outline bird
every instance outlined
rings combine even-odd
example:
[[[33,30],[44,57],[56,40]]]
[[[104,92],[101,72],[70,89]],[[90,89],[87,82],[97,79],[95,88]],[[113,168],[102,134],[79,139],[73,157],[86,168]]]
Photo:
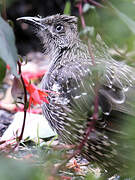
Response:
[[[134,158],[128,158],[129,154],[135,150],[135,149],[128,137],[129,124],[134,127],[135,109],[135,72],[134,68],[130,67],[123,62],[118,62],[109,54],[107,45],[104,42],[98,33],[94,43],[90,43],[90,47],[80,39],[77,26],[78,17],[73,16],[57,14],[43,18],[41,17],[22,17],[17,19],[34,27],[34,32],[41,40],[43,44],[44,53],[49,57],[50,63],[48,71],[44,76],[41,83],[42,85],[42,89],[50,91],[48,98],[49,103],[43,103],[42,108],[44,116],[48,121],[51,127],[55,130],[65,143],[78,146],[82,143],[81,155],[89,161],[95,163],[111,176],[124,171],[129,168],[127,161],[128,162],[133,165],[135,162]],[[89,133],[86,132],[89,128]],[[86,133],[88,136],[86,139]]]

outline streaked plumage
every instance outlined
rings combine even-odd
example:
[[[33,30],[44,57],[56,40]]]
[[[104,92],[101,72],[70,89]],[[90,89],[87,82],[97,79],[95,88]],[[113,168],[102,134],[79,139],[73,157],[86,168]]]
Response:
[[[87,45],[83,44],[81,40],[79,39],[77,29],[77,21],[76,17],[63,15],[56,15],[41,19],[39,18],[20,18],[20,20],[36,25],[38,28],[38,34],[43,40],[45,52],[50,58],[51,62],[49,70],[42,80],[42,89],[53,91],[57,93],[50,93],[49,100],[49,104],[43,104],[43,113],[53,129],[55,129],[66,143],[71,144],[79,145],[83,140],[88,121],[91,121],[94,107],[95,89],[98,85],[99,112],[99,116],[94,129],[90,134],[87,142],[82,152],[85,158],[96,163],[108,171],[111,175],[120,171],[121,167],[126,166],[127,155],[127,151],[129,152],[133,150],[131,146],[130,147],[125,143],[122,140],[127,138],[126,132],[122,131],[123,124],[126,124],[127,116],[135,117],[135,74],[134,70],[123,63],[115,61],[109,54],[106,46],[98,35],[97,37],[97,41],[92,47],[92,52],[94,56],[94,61],[95,65],[93,65],[92,60]],[[132,161],[134,164],[134,158]]]

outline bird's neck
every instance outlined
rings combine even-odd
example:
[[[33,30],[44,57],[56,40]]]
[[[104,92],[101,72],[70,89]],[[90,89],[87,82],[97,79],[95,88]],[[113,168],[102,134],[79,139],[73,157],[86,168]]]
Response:
[[[47,54],[51,63],[49,64],[55,68],[57,66],[62,66],[60,65],[64,66],[64,64],[66,64],[72,61],[76,61],[80,58],[83,57],[81,58],[87,59],[86,56],[89,57],[87,54],[88,54],[88,49],[86,45],[82,43],[83,42],[79,39],[77,39],[72,43],[71,44],[71,45],[67,47],[61,48],[55,46],[50,48],[50,51],[48,51],[48,54]]]

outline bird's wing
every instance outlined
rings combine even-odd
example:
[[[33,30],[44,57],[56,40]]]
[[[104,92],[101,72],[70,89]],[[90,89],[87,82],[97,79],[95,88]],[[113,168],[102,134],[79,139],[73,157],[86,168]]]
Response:
[[[85,107],[93,103],[93,99],[95,95],[95,87],[98,86],[99,90],[99,95],[100,105],[102,109],[105,114],[109,114],[113,110],[114,110],[128,114],[135,115],[135,70],[123,63],[115,61],[108,52],[108,48],[102,40],[98,38],[98,42],[94,45],[92,50],[95,57],[95,64],[97,65],[92,65],[82,59],[77,60],[69,63],[59,70],[58,83],[64,85],[66,90],[65,92],[71,96],[73,96],[69,98],[75,101],[73,102],[79,102],[81,108],[84,107],[84,102],[86,102]],[[88,96],[92,96],[90,100]],[[90,104],[88,100],[92,102]],[[83,96],[80,98],[78,97]]]
[[[95,60],[97,63],[101,63],[104,67],[104,75],[102,78],[103,84],[104,84],[100,89],[99,91],[103,100],[105,97],[109,103],[110,102],[112,106],[112,109],[122,112],[130,114],[135,115],[135,69],[132,68],[123,63],[115,61],[108,52],[108,48],[104,42],[102,41],[100,37],[99,38],[98,36],[97,41],[93,47],[93,52],[95,56]]]
[[[105,114],[109,114],[113,110],[114,110],[128,114],[135,115],[135,74],[134,70],[130,67],[123,63],[118,62],[113,59],[108,52],[108,49],[102,40],[98,40],[93,47],[92,51],[95,56],[95,65],[92,65],[89,57],[89,60],[85,60],[80,58],[70,62],[66,63],[68,64],[63,64],[60,69],[56,71],[53,75],[54,79],[53,86],[50,90],[54,91],[58,91],[59,96],[52,95],[55,98],[50,98],[50,104],[53,104],[53,106],[63,104],[64,107],[67,107],[67,105],[76,106],[80,112],[87,112],[90,106],[92,106],[94,102],[95,92],[95,88],[98,87],[99,91],[99,100],[102,110]]]
[[[100,63],[94,66],[88,64],[84,65],[86,64],[81,65],[79,61],[69,63],[59,70],[59,73],[56,81],[55,86],[60,87],[60,92],[61,96],[60,101],[65,103],[64,99],[70,99],[70,103],[76,104],[80,109],[81,113],[82,110],[87,111],[87,106],[88,108],[94,103],[95,91],[96,87],[99,88],[99,97],[100,105],[102,109],[105,114],[109,114],[113,110],[119,111],[128,114],[135,115],[135,78],[134,80],[135,75],[133,69],[124,64],[119,63],[113,60],[114,64],[109,64],[109,67],[106,62]],[[111,73],[111,69],[114,68]]]

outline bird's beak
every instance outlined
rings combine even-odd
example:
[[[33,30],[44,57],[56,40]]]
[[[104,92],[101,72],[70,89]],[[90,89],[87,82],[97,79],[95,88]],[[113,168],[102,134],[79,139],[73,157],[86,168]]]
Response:
[[[46,29],[45,25],[43,23],[44,20],[42,18],[34,17],[19,17],[21,18],[17,18],[17,21],[23,22],[31,25],[37,28],[38,29]]]

